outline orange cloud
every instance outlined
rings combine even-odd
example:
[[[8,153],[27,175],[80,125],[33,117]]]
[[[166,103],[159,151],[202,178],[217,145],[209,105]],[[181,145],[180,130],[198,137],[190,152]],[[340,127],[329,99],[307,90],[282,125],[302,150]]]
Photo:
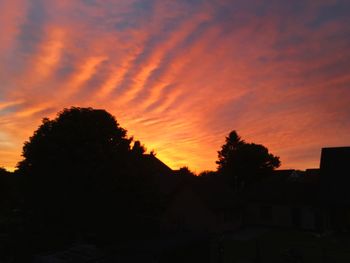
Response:
[[[215,168],[217,153],[229,131],[235,129],[248,141],[265,144],[273,153],[281,156],[283,168],[318,167],[320,147],[348,144],[350,126],[348,110],[350,75],[350,55],[346,51],[350,43],[349,16],[350,6],[344,2],[331,0],[296,2],[278,2],[268,5],[260,1],[254,1],[248,4],[244,0],[194,1],[127,0],[98,2],[88,1],[70,1],[30,2],[15,0],[0,3],[3,14],[0,18],[0,62],[0,161],[0,165],[13,168],[20,159],[21,147],[45,116],[52,117],[65,106],[88,106],[106,109],[115,115],[121,125],[150,149],[154,149],[160,158],[174,168],[187,165],[198,172]]]
[[[24,22],[24,15],[27,9],[27,5],[25,1],[21,0],[15,0],[13,1],[2,1],[0,4],[0,10],[4,11],[0,17],[0,30],[2,35],[0,45],[0,52],[2,53],[7,50],[12,49],[16,42],[16,38],[20,32],[19,25]]]
[[[62,54],[64,46],[64,30],[60,28],[49,28],[48,30],[47,39],[43,41],[42,45],[40,48],[40,55],[36,59],[35,66],[34,66],[37,72],[41,79],[48,77],[51,72],[53,71],[60,61]]]

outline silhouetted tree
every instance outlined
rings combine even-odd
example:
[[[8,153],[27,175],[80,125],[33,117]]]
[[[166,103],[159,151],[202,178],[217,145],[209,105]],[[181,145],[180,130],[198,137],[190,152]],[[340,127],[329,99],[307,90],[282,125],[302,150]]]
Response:
[[[205,177],[213,177],[217,176],[217,172],[216,171],[204,170],[206,171],[203,171],[197,176],[202,177],[204,178]]]
[[[131,150],[134,155],[138,156],[142,156],[146,151],[146,150],[145,146],[141,144],[141,142],[137,140],[138,141],[135,141],[133,145],[132,150]]]
[[[238,135],[236,131],[232,131],[226,138],[226,142],[218,153],[218,173],[226,176],[231,184],[237,189],[253,183],[268,175],[271,171],[280,166],[280,162],[279,158],[270,153],[267,148],[259,144],[247,143]]]
[[[126,155],[130,148],[130,144],[131,140],[126,137],[126,130],[122,129],[113,116],[103,110],[96,110],[89,108],[73,108],[69,109],[65,109],[58,114],[57,118],[53,120],[43,119],[42,124],[30,139],[23,147],[23,154],[24,159],[19,165],[19,170],[25,170],[27,174],[34,175],[37,169],[42,170],[46,168],[64,170],[65,167],[77,169],[80,172],[90,172],[91,169],[100,171],[104,167],[102,163],[110,163],[110,160],[120,162]]]
[[[136,229],[135,219],[141,219],[157,210],[160,197],[155,189],[152,176],[153,168],[147,161],[146,149],[139,141],[135,141],[131,147],[132,138],[128,138],[126,130],[120,127],[115,118],[104,110],[98,110],[90,108],[73,108],[62,110],[53,120],[45,118],[40,126],[25,144],[23,148],[23,154],[24,160],[18,164],[19,174],[26,178],[27,192],[27,206],[30,228],[44,228],[43,232],[56,231],[55,240],[60,235],[65,235],[63,239],[80,235],[103,233],[116,238],[123,235],[131,236],[132,229]]]
[[[187,166],[184,166],[180,168],[177,173],[179,176],[188,177],[192,177],[196,176],[195,173],[190,170]]]
[[[25,144],[23,148],[23,154],[24,160],[20,162],[18,166],[20,174],[26,175],[28,185],[28,206],[34,216],[31,220],[39,221],[39,225],[44,225],[61,233],[67,231],[73,233],[85,231],[99,225],[107,224],[108,220],[112,221],[112,207],[118,207],[118,200],[124,199],[117,195],[125,186],[128,163],[130,159],[130,147],[131,139],[127,138],[125,129],[121,128],[113,116],[104,110],[97,110],[90,108],[73,108],[62,110],[53,121],[45,118],[40,126]]]

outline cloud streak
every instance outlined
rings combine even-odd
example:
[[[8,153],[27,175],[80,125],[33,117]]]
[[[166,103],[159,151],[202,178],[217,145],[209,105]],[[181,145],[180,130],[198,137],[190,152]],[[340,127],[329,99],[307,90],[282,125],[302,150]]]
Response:
[[[350,99],[350,55],[347,51],[350,46],[349,12],[350,6],[346,1],[249,1],[208,0],[200,1],[121,0],[117,1],[34,1],[14,0],[0,2],[0,7],[4,14],[0,18],[0,88],[0,166],[13,168],[20,159],[21,147],[39,124],[43,117],[52,117],[64,107],[85,106],[104,108],[114,114],[121,125],[150,149],[154,149],[160,158],[174,168],[187,165],[198,172],[215,168],[217,153],[229,131],[235,129],[248,141],[265,144],[273,153],[281,156],[283,168],[306,168],[318,166],[320,148],[326,146],[342,146],[350,142],[350,119],[348,103]]]

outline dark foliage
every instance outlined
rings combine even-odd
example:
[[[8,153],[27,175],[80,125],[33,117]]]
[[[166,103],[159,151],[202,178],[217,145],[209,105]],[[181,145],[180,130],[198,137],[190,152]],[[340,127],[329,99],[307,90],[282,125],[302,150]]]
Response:
[[[184,166],[179,169],[180,170],[175,171],[175,175],[177,175],[181,177],[192,177],[196,176],[195,173],[190,170],[187,166]]]
[[[19,169],[31,175],[35,175],[37,170],[45,170],[49,168],[51,170],[65,170],[65,168],[76,169],[80,173],[91,173],[96,171],[100,172],[111,167],[111,160],[121,163],[126,158],[126,154],[129,150],[131,140],[126,137],[126,130],[120,127],[113,116],[103,110],[96,110],[89,108],[72,108],[66,109],[59,113],[57,118],[53,120],[43,119],[42,124],[30,139],[23,147],[23,155],[24,159],[19,165]]]
[[[226,176],[231,184],[237,189],[241,188],[247,185],[253,184],[269,174],[276,168],[280,167],[280,162],[279,158],[270,153],[266,147],[260,144],[248,143],[241,139],[236,131],[232,131],[226,138],[226,141],[222,148],[218,153],[218,173]]]
[[[55,235],[55,242],[61,239],[65,241],[79,237],[93,236],[104,240],[121,238],[130,235],[135,226],[130,224],[140,219],[145,211],[157,211],[157,192],[154,187],[150,169],[144,161],[145,149],[138,140],[131,146],[132,138],[128,138],[126,130],[120,127],[114,117],[104,110],[97,110],[90,108],[72,108],[63,110],[54,120],[45,119],[23,148],[23,154],[24,160],[18,164],[19,173],[26,179],[26,208],[28,229],[33,232],[46,233],[50,235]]]

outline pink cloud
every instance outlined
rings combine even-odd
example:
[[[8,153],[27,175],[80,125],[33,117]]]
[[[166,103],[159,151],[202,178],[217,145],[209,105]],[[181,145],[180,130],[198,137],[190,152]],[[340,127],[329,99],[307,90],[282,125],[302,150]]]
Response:
[[[27,5],[25,1],[17,0],[0,4],[4,14],[0,19],[0,30],[5,33],[0,36],[0,78],[2,82],[0,89],[0,166],[13,167],[19,161],[22,143],[30,136],[45,116],[52,117],[65,106],[89,106],[106,109],[116,116],[121,125],[150,149],[155,149],[159,157],[174,168],[187,165],[198,172],[215,168],[217,153],[229,131],[235,129],[248,141],[265,144],[273,153],[281,156],[283,168],[318,167],[320,147],[337,146],[350,142],[348,103],[349,99],[350,65],[347,49],[350,43],[348,17],[335,13],[350,8],[346,3],[335,1],[307,1],[300,5],[294,2],[249,3],[223,0],[194,2],[186,1],[105,1],[94,4],[72,1],[60,1],[42,2],[41,10],[37,11],[35,2]]]

